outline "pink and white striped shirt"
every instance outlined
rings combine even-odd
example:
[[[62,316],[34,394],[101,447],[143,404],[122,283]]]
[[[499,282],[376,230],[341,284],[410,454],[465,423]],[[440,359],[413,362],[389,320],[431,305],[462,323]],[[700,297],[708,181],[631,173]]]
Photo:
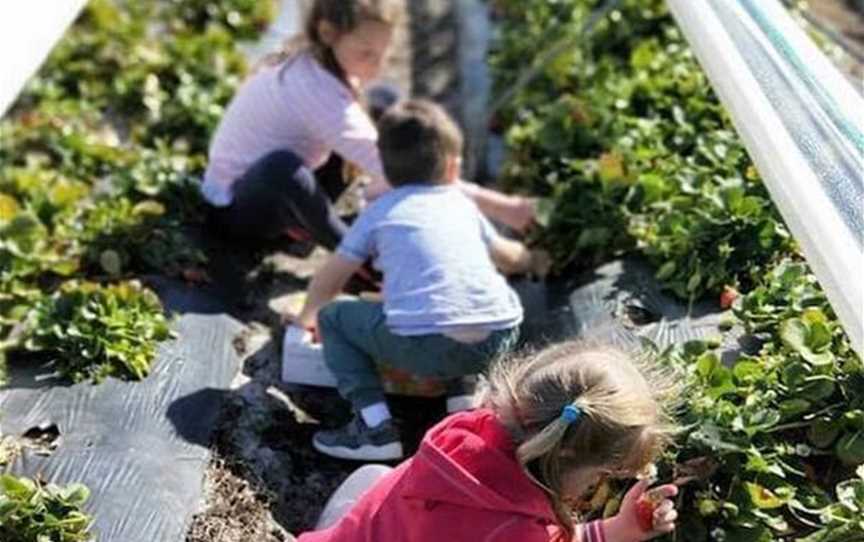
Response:
[[[232,199],[231,185],[258,159],[276,150],[290,150],[297,154],[308,168],[316,169],[325,163],[333,151],[359,167],[373,179],[369,193],[377,194],[388,189],[376,144],[377,131],[370,117],[345,85],[325,68],[308,51],[280,64],[262,68],[245,81],[227,108],[211,143],[202,192],[207,201],[216,206],[228,206]]]

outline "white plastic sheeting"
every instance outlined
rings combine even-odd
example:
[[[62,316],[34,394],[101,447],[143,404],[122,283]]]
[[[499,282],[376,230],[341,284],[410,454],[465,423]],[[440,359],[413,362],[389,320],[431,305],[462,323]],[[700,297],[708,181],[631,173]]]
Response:
[[[0,5],[0,117],[6,112],[30,77],[34,74],[85,4],[87,0],[1,0]]]
[[[730,114],[774,200],[823,287],[859,354],[864,354],[864,100],[817,47],[777,0],[669,0],[673,13]]]

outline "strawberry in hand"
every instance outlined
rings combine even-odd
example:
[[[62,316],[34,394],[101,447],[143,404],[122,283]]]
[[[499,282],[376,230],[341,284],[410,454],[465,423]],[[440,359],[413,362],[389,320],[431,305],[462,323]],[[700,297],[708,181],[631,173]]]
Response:
[[[654,514],[662,498],[655,495],[649,491],[642,494],[636,503],[636,518],[640,528],[644,531],[649,532],[654,530]]]
[[[673,502],[669,499],[678,494],[678,486],[671,484],[662,485],[648,490],[649,481],[643,480],[638,482],[628,491],[623,500],[620,511],[617,515],[604,522],[605,531],[609,540],[620,540],[639,541],[648,540],[674,530],[677,514]]]

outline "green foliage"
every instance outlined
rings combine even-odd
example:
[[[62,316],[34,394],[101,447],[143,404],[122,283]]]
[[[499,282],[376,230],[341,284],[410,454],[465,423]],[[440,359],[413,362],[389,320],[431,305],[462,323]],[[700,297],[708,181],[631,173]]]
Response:
[[[864,534],[855,521],[844,523],[833,516],[849,509],[850,489],[859,482],[846,482],[855,467],[864,464],[864,366],[854,352],[812,274],[798,261],[781,261],[735,306],[735,312],[763,343],[757,355],[741,355],[730,367],[721,363],[718,355],[707,345],[698,341],[679,346],[667,352],[665,360],[689,382],[687,409],[683,419],[688,429],[675,460],[680,463],[695,457],[710,457],[719,464],[716,474],[681,499],[683,520],[680,540],[705,540],[708,532],[713,538],[767,540],[813,532],[828,531],[841,523],[848,533]]]
[[[541,241],[549,247],[560,268],[574,264],[588,267],[636,247],[659,268],[659,277],[671,291],[685,300],[721,291],[725,285],[749,283],[754,272],[791,247],[789,237],[730,122],[662,2],[654,0],[630,0],[595,27],[593,34],[549,65],[539,78],[501,114],[511,126],[506,135],[511,152],[505,167],[506,184],[554,200]],[[524,64],[517,59],[532,52],[540,34],[580,32],[595,2],[572,0],[520,11],[505,23],[503,43],[492,58],[502,88],[511,83]]]
[[[30,337],[26,344],[28,350],[48,352],[58,372],[74,381],[91,378],[97,381],[109,375],[141,379],[147,375],[155,355],[156,344],[173,336],[157,296],[134,281],[105,286],[92,283],[66,282],[59,291],[41,301],[30,315],[28,322]]]
[[[160,17],[169,23],[171,29],[181,29],[188,32],[198,32],[214,25],[220,25],[229,30],[235,39],[253,39],[264,29],[275,16],[277,4],[274,0],[223,0],[216,2],[209,0],[168,0],[163,3]]]
[[[857,477],[838,483],[835,492],[839,501],[821,510],[822,521],[826,526],[799,541],[802,542],[847,542],[861,539],[864,534],[864,466],[860,466],[856,472]]]
[[[203,172],[210,135],[246,71],[245,61],[234,40],[252,38],[275,16],[276,2],[243,0],[198,1],[92,0],[27,87],[6,120],[0,121],[0,379],[6,359],[27,341],[66,365],[62,373],[77,379],[116,374],[142,378],[152,360],[154,342],[166,338],[159,306],[152,294],[124,283],[95,287],[87,280],[119,280],[145,273],[176,275],[205,263],[205,257],[186,236],[187,226],[201,220],[203,212],[197,185]],[[104,344],[105,339],[122,341],[124,334],[135,334],[141,339],[120,346]],[[102,315],[95,322],[84,317],[91,312]],[[103,327],[112,329],[100,339]],[[37,323],[26,329],[21,322]]]
[[[89,497],[89,491],[84,485],[74,484],[63,487],[8,475],[0,475],[0,540],[7,542],[83,542],[94,540],[90,531],[91,519],[82,509]]]

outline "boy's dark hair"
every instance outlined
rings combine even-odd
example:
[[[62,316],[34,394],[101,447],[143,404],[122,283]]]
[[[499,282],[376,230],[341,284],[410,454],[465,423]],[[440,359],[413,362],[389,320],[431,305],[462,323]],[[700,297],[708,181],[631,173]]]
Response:
[[[409,100],[391,107],[381,118],[378,124],[379,132],[378,145],[385,175],[392,186],[396,187],[408,184],[437,184],[444,180],[447,157],[461,157],[463,140],[460,130],[443,108],[429,101],[423,100]]]

